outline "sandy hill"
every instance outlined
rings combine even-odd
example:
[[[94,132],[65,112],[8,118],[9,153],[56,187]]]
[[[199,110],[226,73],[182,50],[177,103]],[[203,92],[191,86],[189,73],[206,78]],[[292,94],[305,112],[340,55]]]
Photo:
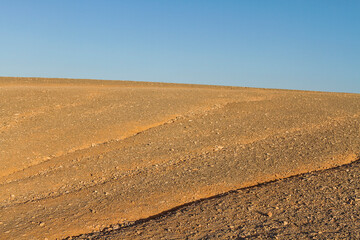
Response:
[[[117,81],[22,78],[0,78],[0,190],[0,239],[59,239],[106,229],[115,239],[150,238],[144,234],[147,224],[154,224],[159,228],[152,238],[168,232],[155,220],[138,222],[134,226],[126,227],[133,221],[147,218],[188,203],[257,184],[317,170],[325,169],[350,163],[358,159],[360,151],[360,95],[356,94],[280,90],[194,85]],[[172,229],[177,228],[180,232],[172,238],[183,238],[192,232],[181,226],[194,215],[199,217],[198,232],[209,233],[201,217],[211,216],[210,207],[216,205],[217,198],[189,206],[164,220]],[[292,190],[286,181],[264,187],[271,194],[278,191],[278,195]],[[358,172],[344,172],[348,183]],[[215,235],[208,238],[228,238],[228,235]],[[239,229],[231,220],[229,230]],[[231,194],[223,200],[231,206]],[[119,235],[125,227],[130,235]],[[190,235],[196,240],[207,235]],[[255,196],[242,192],[242,196],[250,198]],[[273,215],[259,210],[263,217]],[[181,214],[186,211],[195,211],[191,215]],[[248,231],[254,238],[261,236]],[[222,227],[220,219],[214,223]],[[247,234],[234,231],[238,236]],[[275,188],[280,184],[285,184],[283,188]],[[246,201],[237,204],[245,207]],[[228,214],[237,213],[237,208]],[[263,193],[260,199],[267,199]],[[90,234],[84,238],[96,237]],[[303,189],[311,183],[298,188]]]

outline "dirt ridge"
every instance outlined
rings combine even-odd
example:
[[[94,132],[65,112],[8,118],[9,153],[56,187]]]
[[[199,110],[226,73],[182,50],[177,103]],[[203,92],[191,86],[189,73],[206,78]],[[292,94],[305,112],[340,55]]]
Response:
[[[81,238],[90,238],[97,235],[105,235],[109,234],[122,231],[123,229],[135,227],[141,224],[145,224],[150,221],[154,220],[158,220],[163,218],[169,215],[174,215],[179,210],[183,208],[201,203],[207,201],[224,197],[232,193],[236,193],[239,191],[250,190],[257,187],[261,187],[281,181],[288,179],[298,178],[307,174],[316,173],[321,173],[325,171],[333,170],[349,166],[354,163],[360,164],[360,153],[353,159],[347,161],[340,165],[334,166],[327,168],[320,169],[307,172],[300,173],[293,175],[264,182],[259,183],[236,189],[230,190],[226,192],[193,201],[191,202],[185,203],[162,212],[145,218],[136,220],[131,222],[127,222],[116,226],[116,224],[112,224],[102,229],[101,231],[84,234],[80,234],[76,236],[68,236],[64,238],[64,240]],[[113,229],[115,226],[116,230]]]
[[[14,121],[15,125],[5,131],[0,131],[0,163],[3,167],[0,173],[17,172],[1,178],[0,193],[0,238],[13,239],[57,239],[101,230],[113,224],[121,224],[149,217],[197,199],[202,199],[240,188],[297,174],[343,164],[354,160],[360,152],[360,115],[360,94],[322,93],[314,92],[188,85],[184,86],[161,83],[104,82],[98,81],[74,80],[1,79],[0,85],[13,84],[12,88],[0,87],[0,128]],[[29,115],[40,109],[46,109],[45,113]],[[33,87],[23,87],[30,82]]]

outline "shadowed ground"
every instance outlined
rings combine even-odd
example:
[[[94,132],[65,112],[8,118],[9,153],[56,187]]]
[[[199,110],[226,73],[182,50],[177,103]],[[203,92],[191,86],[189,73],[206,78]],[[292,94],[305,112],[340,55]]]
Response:
[[[360,151],[359,129],[360,95],[354,94],[309,92],[210,86],[110,81],[0,78],[0,163],[3,167],[0,171],[0,237],[11,239],[23,239],[60,238],[100,230],[111,225],[124,223],[148,217],[189,202],[237,189],[310,171],[329,168],[356,160]]]
[[[278,181],[231,192],[223,195],[193,203],[161,215],[153,219],[120,225],[113,225],[98,233],[84,235],[73,239],[285,239],[360,239],[360,161],[355,163],[324,171],[308,173]]]

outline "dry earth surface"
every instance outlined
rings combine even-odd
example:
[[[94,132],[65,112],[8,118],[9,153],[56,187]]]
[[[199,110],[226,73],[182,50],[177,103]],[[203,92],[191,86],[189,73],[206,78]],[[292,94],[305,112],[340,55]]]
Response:
[[[285,239],[360,239],[360,161],[352,164],[329,170],[305,174],[277,182],[268,183],[231,192],[182,206],[155,217],[130,223],[113,225],[104,229],[100,232],[78,236],[71,239]]]
[[[0,78],[0,199],[0,239],[60,239],[83,234],[81,238],[133,239],[164,238],[176,239],[243,238],[359,238],[359,163],[354,161],[358,159],[360,151],[360,94],[314,92],[139,82],[24,78]],[[284,178],[288,179],[257,186],[258,184]],[[351,163],[335,169],[307,173]],[[308,174],[288,178],[301,173]]]

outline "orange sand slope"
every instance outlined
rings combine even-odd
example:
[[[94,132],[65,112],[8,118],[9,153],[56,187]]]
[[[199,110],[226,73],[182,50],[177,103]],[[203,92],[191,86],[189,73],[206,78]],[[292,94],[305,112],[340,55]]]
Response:
[[[0,226],[0,238],[23,239],[60,238],[98,230],[113,224],[145,218],[185,203],[243,187],[304,172],[340,165],[355,160],[360,152],[359,128],[360,124],[360,94],[310,92],[211,86],[134,82],[56,79],[0,78]]]

